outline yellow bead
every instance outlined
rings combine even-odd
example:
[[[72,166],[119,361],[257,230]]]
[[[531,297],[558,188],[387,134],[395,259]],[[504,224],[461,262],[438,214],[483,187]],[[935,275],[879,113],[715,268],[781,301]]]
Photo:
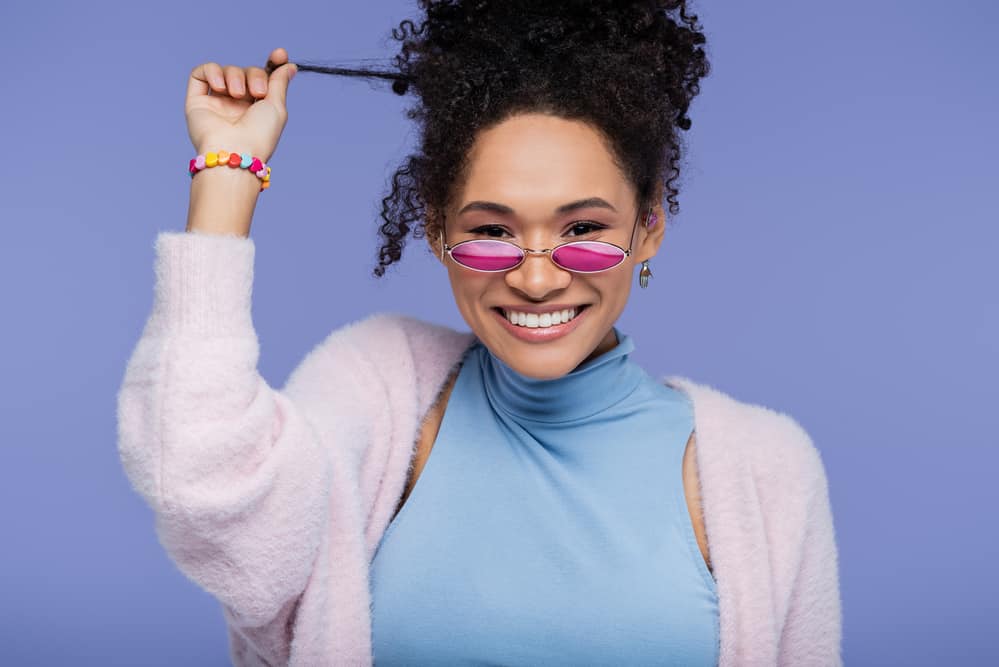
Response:
[[[268,172],[262,179],[263,183],[264,181],[265,183],[270,181],[270,175]]]
[[[217,166],[218,162],[218,154],[215,152],[208,152],[206,155],[206,167],[213,167]]]
[[[229,152],[223,150],[219,150],[217,154],[217,164],[227,164],[229,157]]]

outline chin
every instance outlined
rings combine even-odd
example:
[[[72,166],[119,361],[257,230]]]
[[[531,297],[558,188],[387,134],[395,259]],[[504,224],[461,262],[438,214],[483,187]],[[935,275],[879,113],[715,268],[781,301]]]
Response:
[[[535,358],[527,359],[520,358],[514,359],[502,359],[506,364],[521,375],[538,380],[553,380],[564,376],[568,374],[579,365],[579,361],[571,360],[567,357],[550,361]]]
[[[554,379],[567,375],[587,359],[601,342],[591,335],[594,313],[586,306],[568,323],[542,328],[536,328],[513,325],[500,309],[490,309],[486,316],[486,322],[481,322],[479,337],[492,353],[515,371],[527,377],[542,380]]]

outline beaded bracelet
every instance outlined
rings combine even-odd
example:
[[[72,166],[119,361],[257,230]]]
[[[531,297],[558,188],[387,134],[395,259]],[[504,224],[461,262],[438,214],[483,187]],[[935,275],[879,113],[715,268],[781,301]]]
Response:
[[[191,179],[199,171],[208,168],[224,165],[234,168],[247,169],[261,179],[260,192],[270,187],[270,179],[271,167],[267,166],[262,160],[249,154],[242,154],[220,150],[216,152],[208,152],[191,159],[189,165],[189,172]]]

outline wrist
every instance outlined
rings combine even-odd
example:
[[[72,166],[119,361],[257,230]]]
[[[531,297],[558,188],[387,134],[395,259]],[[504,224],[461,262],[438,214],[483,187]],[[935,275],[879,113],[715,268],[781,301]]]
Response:
[[[255,201],[261,192],[261,183],[259,178],[247,170],[238,168],[222,167],[217,167],[200,170],[191,179],[191,195],[192,199],[207,197],[217,200],[242,201]]]
[[[197,172],[191,180],[190,203],[188,214],[187,231],[195,230],[248,236],[253,213],[260,193],[259,179],[245,170],[225,167],[207,169]]]
[[[250,145],[245,140],[213,139],[209,139],[195,145],[196,155],[206,155],[210,152],[218,153],[220,151],[232,152],[234,151],[244,155],[250,155],[259,159],[263,162],[266,162],[264,154],[256,147]]]
[[[249,153],[229,152],[222,150],[200,154],[195,158],[190,159],[188,172],[192,179],[201,172],[219,170],[247,171],[259,179],[261,191],[269,187],[271,168],[264,163],[260,158]]]

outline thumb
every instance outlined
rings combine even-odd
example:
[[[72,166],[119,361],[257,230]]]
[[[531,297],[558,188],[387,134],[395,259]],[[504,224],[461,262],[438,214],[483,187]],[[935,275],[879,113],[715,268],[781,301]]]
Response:
[[[268,90],[266,98],[282,109],[286,108],[287,89],[290,82],[297,72],[297,66],[293,63],[286,63],[273,71],[268,80]]]

